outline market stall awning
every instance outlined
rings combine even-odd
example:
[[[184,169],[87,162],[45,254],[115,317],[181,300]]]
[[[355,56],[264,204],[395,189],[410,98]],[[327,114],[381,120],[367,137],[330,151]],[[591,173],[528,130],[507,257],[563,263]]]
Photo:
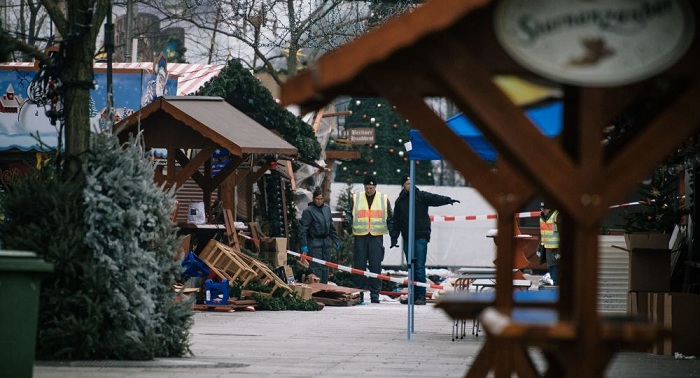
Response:
[[[172,76],[177,76],[177,96],[183,96],[195,93],[203,85],[210,80],[218,75],[224,67],[224,65],[201,64],[177,63],[168,63],[168,74]],[[113,65],[113,69],[117,70],[124,69],[143,69],[151,71],[153,67],[153,62],[120,63],[116,62]],[[95,63],[95,69],[106,69],[106,63]]]
[[[495,161],[497,156],[496,151],[474,124],[463,113],[459,113],[446,121],[447,125],[451,128],[454,133],[464,139],[474,151],[486,161]],[[548,104],[529,108],[525,113],[546,137],[555,137],[560,134],[563,126],[563,105],[561,101]],[[412,146],[409,157],[413,160],[442,160],[442,156],[426,141],[418,130],[412,129],[410,132],[410,139]]]

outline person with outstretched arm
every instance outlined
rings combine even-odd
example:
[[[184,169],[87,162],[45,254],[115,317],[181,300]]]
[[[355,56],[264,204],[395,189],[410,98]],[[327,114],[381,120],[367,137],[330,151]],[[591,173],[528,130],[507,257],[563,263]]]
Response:
[[[414,262],[414,270],[413,281],[426,283],[426,269],[427,247],[430,240],[431,228],[431,221],[428,212],[428,208],[460,203],[460,201],[449,197],[422,191],[415,187],[415,216]],[[393,227],[390,234],[391,240],[390,248],[398,247],[398,238],[401,234],[403,238],[403,250],[408,262],[409,203],[409,192],[411,180],[410,176],[403,176],[401,180],[402,190],[395,202],[393,218]],[[414,305],[426,305],[426,287],[416,286],[414,292]],[[409,300],[401,300],[401,303],[406,304]]]

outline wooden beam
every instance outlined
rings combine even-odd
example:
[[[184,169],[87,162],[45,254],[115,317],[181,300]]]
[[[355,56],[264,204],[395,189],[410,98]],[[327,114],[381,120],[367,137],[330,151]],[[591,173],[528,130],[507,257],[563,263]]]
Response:
[[[175,150],[175,158],[181,164],[181,169],[175,178],[175,185],[179,187],[183,185],[190,176],[203,190],[205,186],[204,177],[198,170],[207,160],[210,160],[212,155],[216,148],[214,145],[203,149],[191,160],[179,149]]]
[[[498,151],[500,155],[529,177],[535,186],[548,193],[552,193],[559,203],[574,212],[581,207],[578,194],[580,190],[577,185],[578,171],[570,157],[566,155],[556,141],[545,137],[520,108],[513,104],[493,81],[492,76],[469,52],[460,46],[459,42],[449,38],[445,40],[430,40],[424,46],[425,65],[432,68],[435,77],[446,90],[448,95],[479,129],[485,137]]]
[[[221,184],[241,166],[243,162],[245,162],[246,158],[234,155],[230,155],[233,156],[231,161],[218,172],[216,176],[212,178],[212,186],[214,189],[218,188]]]
[[[498,257],[501,262],[497,265],[497,290],[496,305],[504,311],[509,312],[512,306],[512,279],[513,257],[516,252],[516,245],[513,235],[515,212],[533,195],[533,191],[523,178],[504,161],[500,163],[501,170],[495,170],[485,161],[432,110],[418,94],[403,86],[404,81],[389,72],[368,71],[364,75],[369,81],[375,83],[378,92],[392,103],[403,116],[407,117],[411,126],[423,132],[423,136],[434,146],[450,146],[441,150],[443,156],[477,188],[480,192],[499,212],[498,225],[499,232],[498,243]]]
[[[314,132],[317,132],[319,126],[322,118],[323,118],[324,109],[319,109],[317,112],[312,125],[312,128]]]
[[[360,151],[356,150],[326,150],[326,158],[334,160],[356,160],[360,158]]]
[[[340,116],[351,115],[352,113],[352,111],[341,111],[337,112],[324,113],[322,118],[327,118]]]

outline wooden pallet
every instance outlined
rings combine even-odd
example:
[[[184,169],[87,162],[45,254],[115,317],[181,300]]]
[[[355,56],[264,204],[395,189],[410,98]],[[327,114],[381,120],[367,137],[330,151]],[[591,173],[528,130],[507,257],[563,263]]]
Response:
[[[283,281],[265,264],[241,252],[238,253],[236,253],[238,257],[250,266],[252,270],[256,273],[258,278],[265,284],[272,284],[272,289],[271,294],[278,290],[283,290],[283,297],[295,291]]]
[[[260,275],[251,268],[249,264],[239,258],[237,254],[228,246],[213,239],[211,239],[200,253],[199,258],[207,264],[213,272],[223,279],[226,279],[234,283],[237,279],[244,287],[252,279]]]
[[[199,258],[207,264],[213,272],[223,279],[228,279],[230,283],[238,279],[244,287],[251,279],[256,278],[260,279],[265,284],[272,285],[272,293],[278,290],[283,290],[283,297],[294,291],[283,281],[264,263],[213,239],[211,239],[200,253]]]

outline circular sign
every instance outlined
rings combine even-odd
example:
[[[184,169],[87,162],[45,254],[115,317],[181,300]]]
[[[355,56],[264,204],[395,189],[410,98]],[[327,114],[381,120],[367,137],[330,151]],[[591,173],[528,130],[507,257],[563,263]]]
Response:
[[[583,86],[617,86],[643,80],[668,68],[683,56],[693,40],[695,30],[692,9],[684,0],[627,0],[613,1],[555,0],[505,0],[498,3],[495,15],[494,25],[498,40],[512,58],[528,69],[542,76],[559,82]]]

